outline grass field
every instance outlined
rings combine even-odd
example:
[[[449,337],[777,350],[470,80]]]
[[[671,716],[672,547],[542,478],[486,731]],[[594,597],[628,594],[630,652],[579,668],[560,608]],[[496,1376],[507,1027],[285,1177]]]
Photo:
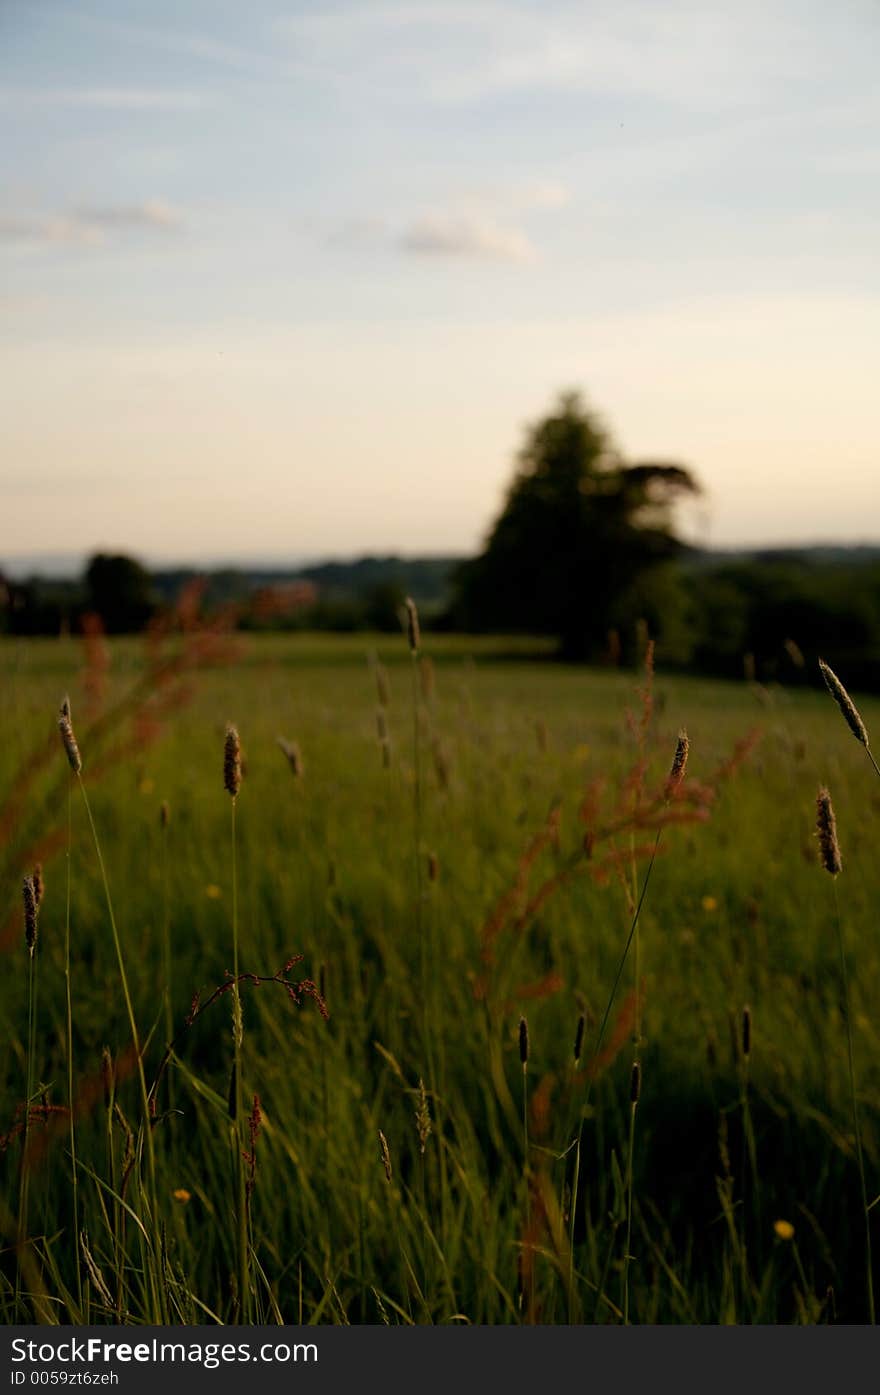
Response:
[[[880,1190],[880,1056],[877,1018],[880,782],[825,691],[719,684],[658,674],[647,702],[644,674],[561,668],[531,645],[428,636],[418,665],[402,637],[174,638],[148,651],[136,642],[71,641],[3,643],[4,736],[0,748],[4,1052],[0,1084],[4,1321],[407,1323],[862,1322],[868,1317],[864,1212],[854,1140],[835,900],[848,946],[854,1052],[869,1204]],[[68,692],[145,1066],[141,1088],[106,896],[82,794],[59,743],[57,711]],[[844,864],[837,880],[821,869],[814,835],[818,784],[831,788]],[[23,933],[21,879],[39,860],[44,870],[29,1032],[30,961]],[[222,782],[226,722],[239,729],[245,770],[235,808]],[[328,1006],[274,981],[231,983],[235,912],[240,974],[315,981]],[[691,739],[686,781],[667,804],[663,788],[682,725]],[[619,985],[599,1034],[655,846],[658,851]],[[65,991],[68,811],[70,807],[70,1032]],[[241,1002],[241,1074],[231,1082],[235,993]],[[277,737],[298,742],[302,771],[294,773]],[[880,729],[878,704],[858,701],[868,729]],[[742,1016],[751,1009],[751,1052],[743,1055]],[[638,1105],[631,1103],[633,1060],[642,1065]],[[528,1063],[521,1064],[520,1017],[528,1019]],[[586,1018],[579,1063],[573,1053],[580,1013]]]

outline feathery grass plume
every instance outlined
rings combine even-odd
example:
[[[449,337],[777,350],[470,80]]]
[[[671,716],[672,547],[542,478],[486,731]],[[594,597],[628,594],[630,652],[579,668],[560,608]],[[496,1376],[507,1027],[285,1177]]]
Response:
[[[303,766],[301,754],[298,743],[279,736],[276,741],[286,758],[292,774],[296,777],[300,777],[303,772]]]
[[[229,724],[226,729],[224,749],[224,787],[234,800],[239,792],[241,781],[241,748],[239,735],[235,725]]]
[[[25,938],[26,946],[31,957],[34,955],[37,941],[38,903],[33,877],[28,876],[23,879],[23,899]]]
[[[432,1131],[432,1125],[426,1090],[423,1078],[420,1077],[419,1082],[417,1103],[415,1115],[420,1154],[425,1155],[427,1141]]]
[[[45,893],[45,884],[42,865],[41,863],[36,863],[32,876],[37,907],[38,912]]]
[[[749,1005],[745,1005],[742,1014],[742,1025],[741,1040],[742,1054],[744,1059],[748,1059],[751,1051],[751,1010]]]
[[[72,727],[69,698],[65,697],[62,702],[58,723],[61,740],[71,768],[76,775],[82,771],[82,760]]]
[[[843,684],[830,667],[820,658],[818,662],[826,687],[838,706],[847,724],[855,738],[866,747],[870,744],[867,731],[860,715]]]
[[[685,776],[689,753],[689,739],[686,731],[683,727],[679,732],[675,751],[671,767],[664,788],[664,794],[667,801],[671,800],[681,786]]]
[[[641,1090],[641,1065],[640,1061],[634,1061],[632,1066],[630,1088],[630,1101],[633,1105],[639,1102]]]
[[[420,648],[420,630],[418,614],[416,605],[412,597],[406,597],[405,602],[407,636],[410,650],[413,655],[418,655]]]
[[[386,1179],[390,1184],[393,1175],[390,1152],[387,1140],[382,1130],[378,1130],[378,1135],[380,1147],[380,1159],[384,1168]]]
[[[816,830],[822,865],[830,875],[837,876],[842,868],[842,863],[836,828],[836,821],[829,791],[825,786],[819,788],[816,800],[817,813]]]
[[[581,1013],[578,1019],[574,1044],[573,1056],[576,1064],[580,1061],[583,1045],[586,1021],[584,1013]]]
[[[163,800],[160,806],[160,825],[162,829],[166,829],[168,827],[170,820],[170,807],[167,800]]]

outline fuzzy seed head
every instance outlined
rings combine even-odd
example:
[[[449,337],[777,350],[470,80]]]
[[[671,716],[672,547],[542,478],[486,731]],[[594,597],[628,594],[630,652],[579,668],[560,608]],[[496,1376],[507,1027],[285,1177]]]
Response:
[[[632,1066],[630,1088],[630,1102],[634,1105],[638,1103],[640,1097],[641,1087],[641,1062],[635,1061]]]
[[[71,723],[69,699],[65,698],[63,701],[58,721],[59,732],[66,755],[71,768],[76,775],[82,771],[82,761]]]
[[[23,878],[23,897],[25,940],[26,946],[31,957],[35,954],[37,935],[38,903],[32,875]]]
[[[43,874],[42,863],[36,863],[32,876],[37,907],[39,911],[45,892],[45,884]]]
[[[748,1059],[751,1051],[751,1011],[749,1005],[745,1005],[743,1009],[742,1018],[742,1034],[741,1038],[743,1059]]]
[[[519,1027],[519,1050],[520,1060],[524,1068],[527,1065],[529,1056],[529,1037],[527,1019],[524,1016],[520,1018]]]
[[[837,876],[842,868],[842,864],[837,834],[835,816],[828,789],[823,786],[818,791],[816,802],[817,812],[816,829],[822,865],[831,876]]]
[[[170,821],[170,807],[167,800],[163,800],[160,806],[160,825],[162,829],[167,829]]]
[[[405,602],[407,635],[410,651],[414,656],[418,654],[420,649],[420,630],[418,614],[416,605],[412,597],[406,597]]]
[[[241,781],[241,748],[239,735],[236,726],[229,724],[226,730],[224,753],[224,787],[234,800],[239,792]]]
[[[675,795],[683,782],[685,776],[689,753],[689,740],[686,731],[683,727],[678,734],[676,748],[669,774],[667,778],[664,791],[667,802]]]
[[[869,745],[868,735],[861,717],[847,691],[842,683],[833,671],[823,660],[819,658],[819,667],[828,690],[840,709],[843,716],[852,733],[858,741],[866,747]]]

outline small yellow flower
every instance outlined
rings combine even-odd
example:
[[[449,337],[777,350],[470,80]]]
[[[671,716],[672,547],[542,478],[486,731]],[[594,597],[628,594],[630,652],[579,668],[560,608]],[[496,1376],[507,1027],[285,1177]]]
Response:
[[[139,792],[143,795],[148,795],[152,793],[154,789],[154,782],[150,777],[145,777],[140,781],[139,788]]]
[[[220,899],[222,895],[221,888],[217,885],[212,883],[205,886],[205,895],[210,899]]]
[[[183,1188],[174,1189],[173,1196],[175,1200],[182,1204],[188,1203],[191,1199],[191,1193],[187,1190]]]
[[[774,1222],[774,1231],[777,1237],[784,1241],[789,1241],[793,1239],[795,1232],[794,1226],[789,1222],[783,1219],[779,1219]]]
[[[584,743],[580,743],[574,749],[572,755],[574,764],[584,764],[589,760],[590,754],[590,746]]]
[[[701,905],[703,910],[708,913],[716,911],[718,907],[718,900],[713,896],[709,895],[705,895],[702,899]]]

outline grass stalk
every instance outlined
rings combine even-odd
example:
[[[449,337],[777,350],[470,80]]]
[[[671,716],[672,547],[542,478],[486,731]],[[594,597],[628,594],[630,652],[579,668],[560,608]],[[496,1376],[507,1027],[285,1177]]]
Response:
[[[109,884],[100,842],[87,793],[81,772],[76,772],[99,865],[117,960],[120,979],[136,1061],[143,1119],[142,1129],[147,1158],[148,1178],[148,1206],[150,1213],[151,1233],[148,1246],[150,1253],[149,1278],[151,1298],[159,1325],[167,1320],[163,1285],[160,1278],[157,1243],[159,1223],[154,1141],[152,1135],[151,1113],[141,1046]]]
[[[866,1287],[869,1321],[872,1326],[876,1324],[873,1278],[872,1247],[869,1209],[856,1084],[849,980],[843,931],[836,880],[834,880],[834,905],[846,1026],[849,1083],[853,1126],[860,1183],[865,1232],[866,1272]]]

